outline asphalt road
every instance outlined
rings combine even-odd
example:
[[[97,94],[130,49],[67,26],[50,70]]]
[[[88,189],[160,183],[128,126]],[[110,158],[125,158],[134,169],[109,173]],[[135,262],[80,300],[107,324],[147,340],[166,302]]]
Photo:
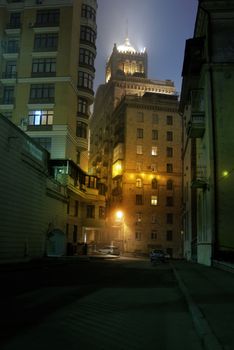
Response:
[[[160,264],[153,267],[148,260],[120,258],[115,260],[100,260],[46,263],[41,263],[21,268],[1,271],[2,286],[1,291],[1,350],[69,349],[84,350],[144,350],[149,348],[161,350],[172,349],[200,350],[202,347],[193,326],[192,320],[185,301],[169,264]]]

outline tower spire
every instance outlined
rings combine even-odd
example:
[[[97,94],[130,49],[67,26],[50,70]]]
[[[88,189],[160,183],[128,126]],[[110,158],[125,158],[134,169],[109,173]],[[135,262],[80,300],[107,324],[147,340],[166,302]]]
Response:
[[[126,39],[128,39],[128,19],[126,19]]]

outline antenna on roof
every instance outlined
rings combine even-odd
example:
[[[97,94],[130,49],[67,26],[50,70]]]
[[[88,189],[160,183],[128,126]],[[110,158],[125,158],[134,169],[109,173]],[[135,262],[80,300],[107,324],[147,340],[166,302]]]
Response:
[[[126,19],[126,38],[128,38],[128,19]]]

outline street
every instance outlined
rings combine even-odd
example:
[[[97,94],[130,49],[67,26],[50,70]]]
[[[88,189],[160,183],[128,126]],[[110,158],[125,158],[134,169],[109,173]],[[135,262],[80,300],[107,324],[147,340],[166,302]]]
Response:
[[[14,271],[5,271],[1,272],[3,284],[1,301],[3,313],[1,314],[2,350],[26,349],[95,349],[142,350],[151,347],[159,349],[186,349],[197,350],[202,349],[184,298],[179,288],[171,267],[169,263],[152,266],[148,260],[121,257],[113,260],[72,261],[54,264],[40,264],[31,268]]]

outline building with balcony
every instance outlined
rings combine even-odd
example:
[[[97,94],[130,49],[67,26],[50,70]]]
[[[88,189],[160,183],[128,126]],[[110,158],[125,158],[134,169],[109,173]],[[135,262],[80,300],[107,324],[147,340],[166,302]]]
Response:
[[[148,254],[152,248],[164,249],[173,257],[181,257],[181,227],[180,223],[181,199],[181,118],[178,112],[178,101],[173,82],[169,80],[162,81],[148,79],[147,74],[147,51],[137,52],[127,37],[123,45],[114,45],[113,51],[106,65],[106,83],[98,87],[95,102],[93,115],[91,119],[90,162],[90,172],[98,177],[106,192],[107,204],[107,222],[108,226],[107,245],[112,242],[122,250],[129,253]],[[120,212],[124,215],[120,218],[116,218],[115,214]]]
[[[232,212],[234,195],[233,152],[233,134],[234,126],[232,115],[234,78],[233,69],[234,65],[233,48],[233,29],[234,1],[199,0],[199,2],[193,38],[187,40],[185,49],[183,69],[182,73],[183,79],[180,106],[180,110],[183,115],[183,214],[184,252],[186,259],[209,265],[218,260],[233,261],[234,253],[234,240],[232,232]]]
[[[70,178],[70,164],[78,170],[87,173],[88,167],[88,129],[90,114],[90,106],[93,102],[93,83],[95,71],[94,62],[96,55],[96,16],[97,4],[96,0],[40,0],[5,1],[0,0],[0,37],[1,41],[0,74],[0,113],[8,118],[48,151],[53,162],[53,167],[56,161],[58,169],[61,162],[69,162],[68,171],[63,174]],[[100,198],[104,201],[104,196],[100,196],[97,189],[100,184],[96,184],[95,195],[92,187],[87,186],[86,191],[82,191],[78,186],[68,186],[70,208],[75,205],[88,205],[85,198],[90,190],[98,213]],[[68,213],[67,230],[67,240],[75,243],[82,239],[82,226],[80,218]],[[98,227],[104,223],[103,219],[99,220],[99,216],[95,215],[96,221],[92,220],[92,228]]]

